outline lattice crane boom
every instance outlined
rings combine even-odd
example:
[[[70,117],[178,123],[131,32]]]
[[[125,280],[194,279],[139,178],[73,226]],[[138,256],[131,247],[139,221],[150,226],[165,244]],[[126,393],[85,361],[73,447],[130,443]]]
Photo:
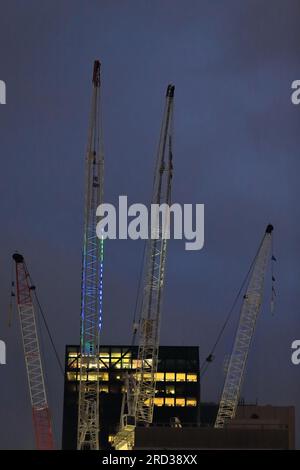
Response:
[[[165,270],[167,243],[167,236],[169,228],[169,208],[171,197],[171,186],[173,173],[172,152],[172,133],[174,92],[175,88],[172,84],[167,87],[165,108],[161,130],[153,187],[151,203],[157,207],[164,204],[166,210],[160,224],[159,215],[152,220],[151,235],[147,242],[144,271],[144,285],[142,295],[142,301],[138,332],[138,355],[135,376],[130,376],[126,378],[127,388],[127,404],[123,403],[120,422],[120,429],[114,440],[114,448],[119,449],[129,449],[133,447],[134,441],[134,432],[136,425],[148,425],[152,423],[153,418],[154,402],[158,361],[159,340],[162,298],[165,276]],[[127,405],[127,413],[124,411]]]
[[[38,450],[54,450],[54,445],[51,420],[46,394],[44,376],[40,352],[35,313],[32,297],[32,288],[28,271],[23,256],[17,253],[13,255],[16,268],[16,283],[17,303],[20,321],[25,361],[31,402],[32,407],[33,423],[35,432],[36,446]]]
[[[104,163],[100,106],[100,62],[95,60],[93,72],[93,91],[87,152],[86,159],[84,233],[82,265],[81,314],[80,349],[80,370],[77,441],[77,449],[99,449],[99,337],[102,319],[103,283],[103,240],[98,239],[96,233],[96,209],[103,201],[103,170]],[[91,372],[94,377],[90,378]]]
[[[169,212],[166,212],[167,219],[160,224],[159,217],[155,217],[155,222],[152,227],[152,233],[147,245],[145,263],[146,268],[145,275],[145,281],[139,325],[139,333],[138,356],[136,374],[135,407],[135,413],[136,423],[147,425],[152,424],[158,359],[160,324],[163,288],[164,284],[167,243],[168,221]],[[153,189],[152,204],[165,204],[170,205],[171,183],[173,171],[172,160],[172,128],[174,93],[174,86],[169,84],[166,95],[166,104],[161,133]]]
[[[250,347],[254,333],[263,298],[265,275],[271,250],[273,226],[268,225],[255,260],[252,272],[242,306],[237,331],[231,356],[226,376],[215,425],[215,428],[223,428],[229,420],[235,417],[237,407],[240,394]]]

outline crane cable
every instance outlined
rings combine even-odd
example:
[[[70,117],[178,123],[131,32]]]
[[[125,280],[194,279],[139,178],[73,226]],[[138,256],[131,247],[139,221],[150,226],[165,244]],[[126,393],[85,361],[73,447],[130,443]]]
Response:
[[[64,376],[64,369],[62,364],[57,350],[48,324],[42,307],[40,302],[36,291],[36,287],[32,281],[32,279],[30,275],[25,262],[24,262],[28,275],[31,285],[31,289],[33,290],[35,299],[40,313],[42,317],[48,336],[58,364],[60,370],[63,376]]]
[[[15,286],[14,279],[13,262],[11,265],[11,282],[10,287],[11,285],[10,301],[9,305],[8,322],[8,327],[10,328],[12,323],[13,313],[14,307],[13,309],[14,304],[13,303],[13,299],[15,296],[14,288]]]
[[[274,314],[275,302],[277,294],[275,288],[275,280],[276,282],[274,271],[275,271],[274,266],[274,262],[276,262],[277,261],[275,255],[274,257],[273,240],[274,240],[273,235],[272,240],[272,246],[271,251],[272,249],[271,264],[271,277],[272,281],[271,290],[271,311],[272,315]]]
[[[133,322],[132,320],[133,328],[132,339],[131,346],[134,346],[137,332],[138,330],[138,325],[136,320],[139,304],[141,292],[140,293],[142,280],[143,279],[144,267],[146,248],[146,242],[145,240],[144,244],[142,256],[142,261],[140,266],[138,284],[136,295],[134,312],[133,317]]]
[[[36,326],[38,333],[39,341],[41,356],[46,365],[45,342],[45,335],[41,326],[40,318],[38,317],[36,322]],[[47,399],[48,404],[52,402],[54,402],[52,392],[51,394],[50,386],[51,382],[49,378],[48,371],[47,367],[43,367],[45,386],[45,391]],[[58,442],[58,439],[56,423],[54,423],[54,417],[52,412],[51,414],[51,424],[53,437],[54,445]],[[35,286],[32,286],[31,291],[35,292]]]

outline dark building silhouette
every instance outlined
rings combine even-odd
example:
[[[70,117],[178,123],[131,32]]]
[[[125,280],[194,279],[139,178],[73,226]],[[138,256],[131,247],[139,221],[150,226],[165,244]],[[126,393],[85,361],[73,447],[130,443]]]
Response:
[[[154,413],[154,424],[169,424],[172,418],[177,417],[183,424],[196,425],[199,421],[200,386],[199,373],[199,347],[173,346],[161,346],[159,350],[159,356]],[[123,378],[125,372],[136,369],[138,348],[134,346],[101,346],[100,351],[100,442],[101,448],[109,448],[112,436],[116,432],[119,423],[122,397],[122,393],[124,389]],[[76,449],[77,432],[79,377],[79,346],[66,346],[64,402],[62,449]],[[96,379],[95,372],[96,367],[90,370],[89,379]]]
[[[289,439],[288,430],[281,426],[267,426],[266,424],[256,428],[252,428],[247,426],[241,426],[237,429],[233,428],[216,429],[212,427],[185,427],[181,428],[169,427],[159,427],[155,426],[148,428],[136,428],[135,437],[135,450],[165,450],[188,449],[192,450],[223,449],[249,449],[282,450],[293,449],[289,443]]]
[[[288,441],[287,448],[292,449],[295,447],[295,406],[280,406],[253,404],[248,404],[240,401],[237,409],[235,418],[230,421],[226,426],[228,430],[232,430],[237,436],[240,429],[245,435],[250,431],[259,431],[265,440],[265,444],[269,442],[269,435],[281,436],[280,444],[282,447],[285,442],[282,437]],[[218,404],[214,403],[202,403],[200,408],[201,414],[201,427],[212,427],[215,422],[218,410]],[[264,445],[262,440],[261,445]],[[275,441],[272,443],[275,445]]]

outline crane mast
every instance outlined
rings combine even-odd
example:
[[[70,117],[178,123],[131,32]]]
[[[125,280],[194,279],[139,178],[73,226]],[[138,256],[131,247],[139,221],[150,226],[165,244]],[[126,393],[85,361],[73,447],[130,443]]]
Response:
[[[270,254],[272,242],[272,236],[273,226],[268,224],[253,266],[252,272],[242,306],[236,336],[226,376],[223,390],[215,424],[215,428],[222,428],[226,425],[228,421],[235,417],[237,407],[243,380],[247,360],[251,343],[254,333],[257,320],[261,307],[264,289],[264,280]]]
[[[85,198],[84,233],[82,263],[81,310],[80,353],[80,373],[78,411],[77,450],[89,449],[94,450],[99,449],[99,337],[102,320],[103,282],[103,238],[99,240],[96,234],[96,209],[103,201],[103,170],[104,162],[100,107],[100,63],[97,59],[94,63],[92,84],[93,82],[93,89],[90,122],[86,159],[85,180]]]
[[[34,287],[30,284],[30,278],[23,256],[15,252],[13,256],[16,268],[16,279],[17,303],[20,321],[25,361],[32,409],[33,423],[35,432],[36,446],[38,450],[53,450],[54,446],[51,419],[47,399],[38,337],[37,330],[35,312],[31,293]]]
[[[161,131],[153,185],[153,192],[151,202],[151,207],[164,205],[165,211],[161,225],[158,212],[151,219],[151,236],[147,241],[144,271],[144,284],[142,296],[142,302],[139,321],[137,369],[134,376],[127,377],[127,413],[124,412],[126,406],[123,402],[120,423],[120,429],[114,440],[114,448],[119,449],[132,448],[134,443],[134,432],[136,425],[148,425],[152,423],[153,418],[154,402],[158,361],[160,323],[163,289],[164,285],[167,242],[167,236],[169,229],[169,208],[171,197],[171,186],[173,173],[172,154],[172,133],[174,90],[174,85],[168,85],[166,95],[166,102]]]

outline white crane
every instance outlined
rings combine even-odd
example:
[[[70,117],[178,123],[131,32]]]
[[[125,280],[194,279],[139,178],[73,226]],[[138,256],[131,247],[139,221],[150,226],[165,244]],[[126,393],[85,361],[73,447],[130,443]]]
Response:
[[[103,173],[104,159],[102,147],[102,140],[100,106],[100,63],[97,59],[94,63],[93,76],[93,91],[90,124],[86,160],[85,203],[84,236],[82,262],[81,320],[80,345],[80,377],[78,411],[77,450],[89,449],[94,450],[99,449],[99,337],[102,319],[103,281],[103,240],[98,239],[96,233],[96,209],[103,201]]]
[[[172,154],[172,123],[173,117],[174,85],[168,85],[166,95],[166,102],[161,131],[156,165],[151,203],[158,205],[165,204],[165,216],[161,224],[157,213],[151,228],[151,238],[147,240],[141,310],[138,328],[138,355],[135,376],[128,376],[126,380],[127,396],[127,402],[123,401],[120,422],[120,429],[114,440],[114,448],[119,449],[132,449],[134,442],[134,432],[137,425],[150,425],[153,419],[154,401],[156,385],[156,378],[158,363],[159,340],[162,298],[165,275],[165,269],[167,242],[167,236],[169,229],[169,213],[168,208],[170,204],[172,175],[173,175]]]
[[[237,407],[241,389],[251,342],[253,337],[257,320],[261,307],[263,296],[265,275],[271,250],[273,226],[269,224],[267,227],[255,260],[246,293],[242,305],[238,327],[232,352],[229,363],[219,407],[215,424],[215,428],[222,428],[226,425],[228,421],[235,417]]]

